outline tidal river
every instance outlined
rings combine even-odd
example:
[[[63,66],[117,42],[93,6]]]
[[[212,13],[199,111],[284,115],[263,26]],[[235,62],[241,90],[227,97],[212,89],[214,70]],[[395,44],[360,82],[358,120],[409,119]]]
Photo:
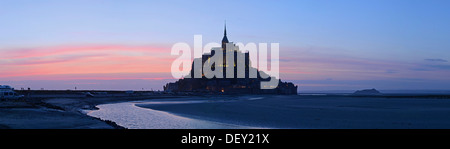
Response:
[[[147,108],[143,108],[135,105],[138,104],[143,104],[147,105],[158,104],[189,104],[203,102],[205,101],[159,101],[157,102],[149,100],[150,101],[128,102],[118,103],[98,105],[99,110],[93,110],[87,111],[87,115],[99,118],[116,122],[119,125],[125,127],[129,129],[232,129],[251,128],[249,127],[215,122],[184,117],[172,114],[167,112],[155,110]]]

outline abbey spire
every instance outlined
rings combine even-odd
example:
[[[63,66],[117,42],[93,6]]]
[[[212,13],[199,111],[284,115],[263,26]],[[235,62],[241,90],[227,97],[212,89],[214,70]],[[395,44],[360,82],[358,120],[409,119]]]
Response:
[[[226,27],[226,23],[225,21],[224,32],[224,36],[222,40],[222,48],[225,49],[226,47],[226,43],[229,43],[227,36]]]
[[[224,36],[226,36],[227,35],[226,30],[226,22],[225,20],[224,32]]]

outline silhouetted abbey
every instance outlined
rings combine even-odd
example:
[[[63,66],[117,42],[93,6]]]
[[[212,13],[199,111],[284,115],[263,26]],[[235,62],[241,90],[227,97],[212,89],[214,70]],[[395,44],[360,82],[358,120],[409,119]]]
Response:
[[[216,77],[209,79],[205,77],[205,72],[201,69],[196,69],[196,71],[202,71],[202,78],[194,78],[194,69],[192,69],[189,75],[193,77],[180,79],[173,83],[169,83],[164,86],[164,91],[173,92],[195,92],[214,93],[237,94],[297,94],[297,87],[293,83],[287,82],[282,82],[280,78],[277,88],[271,89],[261,89],[260,85],[261,81],[268,81],[272,78],[263,79],[260,74],[266,72],[255,70],[258,72],[256,78],[249,78],[249,71],[257,68],[250,67],[251,63],[249,57],[249,53],[243,53],[239,50],[237,46],[232,47],[236,49],[227,50],[226,46],[229,42],[227,36],[226,29],[225,25],[224,36],[222,40],[222,45],[221,49],[223,52],[223,64],[218,66],[224,69],[220,71],[223,72],[223,78],[216,78]],[[233,64],[241,65],[237,61],[238,56],[244,56],[245,60],[245,78],[237,78],[237,67],[239,66]],[[201,60],[202,62],[202,67],[206,63],[210,64],[210,58],[215,55],[214,50],[211,50],[211,53],[203,54]],[[226,78],[226,67],[230,66],[234,65],[234,78]],[[234,52],[234,63],[228,64],[225,57],[227,52]],[[212,70],[216,69],[212,64]],[[199,61],[200,59],[198,58],[193,61]],[[192,63],[192,68],[194,68],[194,63]],[[230,44],[234,45],[233,43]]]

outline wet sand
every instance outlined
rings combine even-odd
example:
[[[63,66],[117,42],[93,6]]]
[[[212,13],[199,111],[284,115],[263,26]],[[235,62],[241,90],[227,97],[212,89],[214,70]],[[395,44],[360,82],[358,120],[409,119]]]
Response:
[[[206,100],[209,102],[205,102],[182,104],[137,104],[137,106],[163,111],[185,117],[229,124],[270,128],[320,128],[344,129],[348,128],[353,129],[357,128],[368,129],[405,129],[416,128],[420,129],[437,128],[450,128],[450,100],[446,99],[424,98],[397,98],[375,97],[329,96],[248,96],[246,97],[228,97],[221,99],[215,99],[193,98],[183,100]]]

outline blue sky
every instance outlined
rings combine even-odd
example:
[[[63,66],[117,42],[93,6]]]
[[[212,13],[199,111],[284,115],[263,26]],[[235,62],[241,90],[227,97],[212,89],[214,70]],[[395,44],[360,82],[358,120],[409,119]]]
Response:
[[[261,1],[257,0],[243,1],[232,0],[222,1],[158,1],[88,0],[1,0],[0,5],[0,52],[22,49],[32,50],[71,46],[82,47],[103,45],[158,46],[167,47],[167,54],[170,54],[170,46],[177,42],[192,43],[194,34],[202,34],[204,42],[218,42],[222,39],[224,19],[227,23],[229,40],[237,42],[276,42],[280,43],[281,57],[286,59],[280,64],[285,66],[285,78],[297,81],[301,88],[314,90],[344,88],[349,89],[378,87],[390,89],[418,89],[412,85],[429,84],[422,89],[449,89],[450,80],[445,77],[450,75],[450,28],[450,1],[428,0],[331,0]],[[10,74],[28,73],[29,78],[21,76],[21,80],[34,80],[34,73],[16,70]],[[0,80],[6,83],[19,79],[0,75]],[[2,64],[11,64],[12,58],[4,57]],[[406,78],[406,82],[392,86],[392,82]],[[23,67],[38,69],[45,66],[36,65]],[[48,70],[46,74],[37,75],[54,75],[59,74]],[[355,82],[366,82],[361,86],[354,86]],[[340,84],[325,83],[331,79]],[[302,81],[314,86],[302,86]],[[170,63],[161,63],[165,66],[170,67]],[[63,88],[67,86],[54,86],[54,88]],[[360,64],[354,64],[349,61],[355,61]],[[125,70],[118,73],[129,73]]]
[[[14,0],[0,2],[0,16],[2,20],[0,43],[1,47],[34,46],[45,46],[59,44],[113,43],[136,44],[143,44],[160,43],[169,44],[182,41],[191,41],[194,34],[203,34],[205,41],[215,41],[221,37],[223,21],[228,19],[230,38],[243,42],[278,42],[286,46],[319,46],[346,49],[360,56],[383,58],[383,57],[394,58],[401,54],[410,53],[405,59],[426,55],[433,57],[442,55],[450,46],[450,42],[446,42],[450,37],[450,13],[448,9],[450,2],[446,1],[397,0],[393,1],[372,0],[358,1],[283,1],[279,2],[271,1],[169,1],[123,1],[101,0],[67,0],[63,1],[53,0]]]

